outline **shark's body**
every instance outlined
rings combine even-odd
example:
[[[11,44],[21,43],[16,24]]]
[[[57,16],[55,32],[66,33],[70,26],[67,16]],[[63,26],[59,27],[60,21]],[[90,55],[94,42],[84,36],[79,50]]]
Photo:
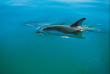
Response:
[[[49,31],[53,30],[58,31],[63,33],[72,34],[78,34],[83,32],[84,30],[85,29],[81,26],[82,22],[87,18],[83,18],[79,20],[75,23],[70,26],[68,25],[55,25],[48,27],[47,27],[41,30],[44,31]]]
[[[78,34],[83,32],[83,28],[81,26],[73,27],[68,26],[64,25],[54,25],[54,26],[43,28],[45,29],[41,29],[44,31],[49,30],[47,31],[52,30],[59,31],[60,32],[70,34]]]
[[[91,31],[89,32],[94,31],[102,32],[102,31],[98,29],[90,28],[83,26],[81,26],[83,21],[87,18],[83,18],[79,20],[78,21],[71,25],[53,25],[46,27],[43,28],[43,30],[42,28],[40,32],[38,29],[37,33],[41,33],[41,31],[56,31],[68,34],[73,34],[78,35],[83,33],[81,32]]]

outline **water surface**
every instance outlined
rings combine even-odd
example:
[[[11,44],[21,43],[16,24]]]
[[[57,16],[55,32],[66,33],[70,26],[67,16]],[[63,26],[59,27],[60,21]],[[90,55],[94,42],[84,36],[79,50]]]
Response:
[[[107,0],[77,0],[44,0],[21,0],[17,1],[13,0],[4,0],[0,2],[0,74],[108,74],[109,72],[109,1]],[[35,23],[53,24],[66,23],[66,25],[70,25],[82,18],[87,18],[83,23],[83,25],[95,25],[100,24],[103,26],[94,27],[102,30],[106,33],[89,32],[83,33],[83,37],[85,37],[85,39],[81,39],[72,37],[68,38],[63,38],[59,36],[51,35],[45,35],[37,34],[36,32],[36,28],[34,27],[24,26],[27,24],[37,24]]]

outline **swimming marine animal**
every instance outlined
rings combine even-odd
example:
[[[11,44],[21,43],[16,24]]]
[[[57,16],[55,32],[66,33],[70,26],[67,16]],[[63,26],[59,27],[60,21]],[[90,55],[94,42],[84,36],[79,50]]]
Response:
[[[43,28],[42,31],[51,31],[52,30],[57,31],[68,34],[75,34],[76,35],[81,33],[85,30],[84,29],[81,25],[82,25],[82,22],[87,18],[83,18],[79,20],[78,21],[71,25],[54,25],[47,27]]]
[[[44,32],[47,31],[56,31],[67,34],[71,34],[78,35],[83,33],[84,32],[94,32],[92,31],[99,32],[104,32],[98,29],[93,28],[89,28],[93,26],[88,26],[84,25],[86,26],[81,26],[83,21],[87,18],[83,18],[79,20],[78,21],[71,25],[65,25],[59,24],[61,25],[50,25],[52,26],[49,25],[44,27],[44,26],[42,26],[38,28],[36,29],[38,29],[36,33],[42,33],[44,30]],[[39,30],[39,28],[42,28],[43,27],[45,28]]]

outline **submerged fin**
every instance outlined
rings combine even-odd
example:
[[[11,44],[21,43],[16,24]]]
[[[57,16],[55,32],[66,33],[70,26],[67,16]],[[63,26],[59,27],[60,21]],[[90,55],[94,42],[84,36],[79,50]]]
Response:
[[[87,27],[91,27],[89,28],[94,27],[103,26],[100,24],[96,25],[91,25]]]
[[[83,18],[79,20],[78,21],[71,25],[71,27],[80,26],[82,25],[82,22],[87,18]]]

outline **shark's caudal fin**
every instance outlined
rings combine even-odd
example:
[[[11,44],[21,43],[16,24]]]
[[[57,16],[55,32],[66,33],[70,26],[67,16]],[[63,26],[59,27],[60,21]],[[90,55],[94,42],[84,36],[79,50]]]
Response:
[[[71,27],[80,26],[81,26],[82,22],[87,18],[83,18],[79,20],[78,21],[71,25]]]

